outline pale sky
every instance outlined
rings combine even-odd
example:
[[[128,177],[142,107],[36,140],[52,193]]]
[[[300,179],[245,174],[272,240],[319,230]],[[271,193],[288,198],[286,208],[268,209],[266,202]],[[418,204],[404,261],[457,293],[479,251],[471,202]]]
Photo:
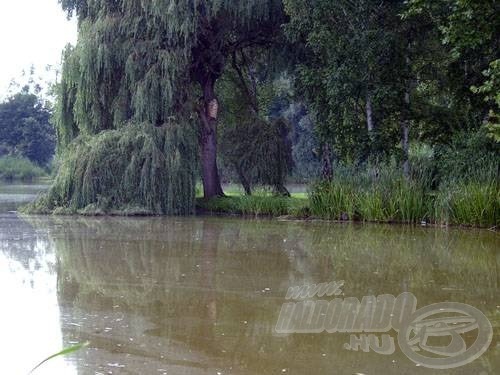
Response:
[[[0,99],[6,96],[9,84],[12,79],[22,81],[21,74],[23,69],[28,72],[31,65],[35,65],[36,76],[42,76],[43,81],[56,79],[53,75],[48,76],[44,69],[47,64],[60,65],[62,51],[67,43],[75,44],[77,38],[76,23],[75,19],[68,21],[57,0],[0,0]]]

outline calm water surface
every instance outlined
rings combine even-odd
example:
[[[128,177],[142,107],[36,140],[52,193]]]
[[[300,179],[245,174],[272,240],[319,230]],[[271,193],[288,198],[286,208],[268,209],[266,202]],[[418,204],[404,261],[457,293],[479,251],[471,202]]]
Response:
[[[500,374],[499,318],[500,314],[500,238],[498,234],[483,230],[437,229],[396,226],[336,224],[321,222],[293,222],[228,218],[100,218],[20,216],[14,211],[19,204],[32,199],[44,186],[0,186],[0,374],[25,374],[40,360],[72,344],[89,341],[91,346],[70,356],[49,362],[34,374],[359,374]],[[401,353],[396,343],[396,351],[393,355],[348,351],[343,346],[350,341],[347,333],[296,334],[278,335],[273,331],[289,286],[345,279],[344,295],[361,299],[365,295],[398,294],[407,290],[416,295],[419,308],[432,303],[447,301],[462,302],[475,306],[489,318],[494,328],[493,340],[487,352],[471,364],[452,370],[432,370],[417,366]]]

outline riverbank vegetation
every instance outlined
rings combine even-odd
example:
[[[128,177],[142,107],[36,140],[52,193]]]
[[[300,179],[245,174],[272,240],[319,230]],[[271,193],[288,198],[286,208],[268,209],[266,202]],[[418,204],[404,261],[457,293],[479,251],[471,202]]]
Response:
[[[28,159],[24,158],[9,156],[0,157],[0,180],[9,180],[7,181],[16,180],[31,180],[42,177],[47,176],[46,171],[32,162]]]
[[[101,2],[63,0],[63,8],[79,20],[79,44],[66,48],[54,117],[57,130],[60,165],[53,187],[31,207],[35,212],[106,213],[135,210],[155,214],[192,214],[196,204],[201,211],[280,216],[285,215],[341,220],[498,226],[500,149],[499,116],[500,67],[499,42],[500,19],[496,5],[488,1],[480,6],[470,1],[346,1],[342,0],[204,1],[185,7],[186,1],[144,2],[117,1],[111,7]],[[286,187],[291,181],[308,185],[309,199],[294,197]],[[240,183],[243,193],[239,196],[224,194],[223,183]],[[201,182],[203,199],[196,200],[196,180]],[[269,193],[258,193],[263,185]]]

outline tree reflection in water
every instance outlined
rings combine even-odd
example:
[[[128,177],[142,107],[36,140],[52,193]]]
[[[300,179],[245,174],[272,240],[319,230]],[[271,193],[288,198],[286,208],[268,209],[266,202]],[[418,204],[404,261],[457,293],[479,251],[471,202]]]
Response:
[[[89,340],[93,345],[81,358],[83,368],[98,371],[113,369],[110,365],[126,366],[131,371],[151,372],[163,369],[192,374],[209,372],[254,373],[276,373],[289,368],[301,374],[313,368],[318,375],[346,368],[368,373],[391,372],[387,364],[398,363],[393,372],[413,370],[415,365],[398,352],[388,357],[370,353],[348,352],[342,348],[349,338],[346,334],[326,334],[277,336],[273,331],[288,286],[345,279],[345,295],[360,298],[365,295],[396,294],[409,290],[417,296],[419,307],[435,302],[452,301],[468,303],[481,309],[492,321],[498,334],[497,313],[499,244],[497,235],[486,231],[429,229],[410,227],[229,219],[225,218],[169,218],[123,219],[43,218],[30,220],[35,227],[48,231],[59,260],[59,300],[64,335],[67,340]],[[491,369],[498,353],[494,342],[488,352],[479,360],[452,373],[467,373]]]

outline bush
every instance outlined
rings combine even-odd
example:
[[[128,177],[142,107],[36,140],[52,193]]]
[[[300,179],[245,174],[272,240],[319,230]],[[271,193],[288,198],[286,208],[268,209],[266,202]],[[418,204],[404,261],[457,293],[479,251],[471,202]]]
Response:
[[[9,180],[13,180],[17,179],[24,180],[29,180],[41,177],[46,175],[45,171],[41,168],[26,158],[9,156],[0,157],[0,179]]]

